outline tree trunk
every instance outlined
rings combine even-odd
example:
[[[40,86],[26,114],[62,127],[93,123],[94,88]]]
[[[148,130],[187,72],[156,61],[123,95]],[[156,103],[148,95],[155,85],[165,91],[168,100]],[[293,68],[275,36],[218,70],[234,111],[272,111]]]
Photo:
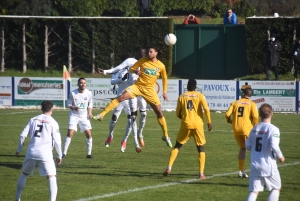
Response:
[[[69,51],[68,54],[68,71],[71,72],[72,72],[72,44],[71,29],[71,25],[69,25],[68,28],[68,34],[69,38],[68,47]]]
[[[94,37],[94,28],[93,26],[92,33],[92,73],[95,73],[95,52]]]
[[[26,49],[26,36],[25,32],[26,30],[26,26],[24,22],[23,27],[23,34],[22,32],[23,40],[23,73],[26,73],[27,69],[26,60],[27,60]]]
[[[49,26],[45,25],[45,36],[44,47],[45,53],[44,57],[45,61],[44,66],[45,69],[44,69],[46,73],[48,70],[48,59],[49,55],[48,50],[49,46],[48,45],[48,27]]]
[[[5,26],[1,25],[1,72],[4,72],[5,70],[5,56],[4,58],[5,50],[5,44],[4,27]]]

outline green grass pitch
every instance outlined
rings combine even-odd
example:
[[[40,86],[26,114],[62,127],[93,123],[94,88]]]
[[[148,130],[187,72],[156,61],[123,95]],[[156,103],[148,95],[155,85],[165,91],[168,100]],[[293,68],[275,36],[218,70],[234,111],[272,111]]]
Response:
[[[107,149],[104,144],[108,134],[108,124],[112,113],[107,114],[102,122],[92,121],[93,153],[94,159],[86,159],[86,148],[84,134],[78,132],[74,135],[66,157],[57,169],[58,194],[57,201],[118,200],[122,201],[135,200],[169,200],[188,201],[192,200],[211,201],[222,201],[245,200],[248,194],[248,179],[242,179],[237,177],[238,162],[237,157],[239,150],[234,138],[231,125],[226,123],[224,113],[211,113],[213,130],[209,133],[205,124],[205,133],[207,141],[205,147],[206,157],[205,174],[208,180],[197,180],[198,170],[197,150],[192,139],[182,147],[174,164],[169,178],[161,176],[167,165],[171,149],[161,139],[162,133],[153,111],[148,111],[147,120],[144,132],[145,145],[141,153],[136,153],[134,148],[132,134],[129,138],[125,153],[120,152],[120,143],[123,137],[126,121],[126,115],[122,114],[118,121],[111,146]],[[22,164],[29,139],[25,141],[25,145],[20,158],[14,156],[17,146],[20,133],[31,117],[40,114],[40,110],[18,109],[0,109],[0,182],[0,200],[14,200],[16,184],[21,171]],[[299,200],[300,182],[300,116],[293,114],[274,114],[272,123],[279,127],[281,132],[281,148],[286,159],[286,163],[278,165],[282,180],[282,188],[280,199],[284,201],[293,200]],[[22,196],[22,201],[40,201],[49,200],[48,183],[44,177],[40,177],[37,169],[33,176],[28,179]],[[175,117],[175,112],[164,112],[167,121],[169,133],[173,144],[175,144],[176,135],[181,121]],[[64,110],[54,110],[53,117],[59,122],[63,143],[66,135],[69,109]],[[269,194],[266,190],[259,195],[258,200],[266,200]],[[247,151],[245,167],[249,172],[249,153]],[[99,114],[100,110],[93,110],[94,114]]]

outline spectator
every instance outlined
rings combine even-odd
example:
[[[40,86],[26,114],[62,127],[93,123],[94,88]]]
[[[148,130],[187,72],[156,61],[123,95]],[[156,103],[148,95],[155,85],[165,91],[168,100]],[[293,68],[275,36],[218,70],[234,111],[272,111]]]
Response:
[[[266,80],[270,80],[271,69],[274,68],[275,72],[275,80],[278,80],[278,67],[279,57],[279,53],[282,49],[282,48],[281,44],[277,41],[275,40],[276,34],[272,33],[270,39],[265,44],[263,48],[263,51],[266,52]]]
[[[236,14],[232,12],[232,9],[227,9],[227,12],[225,13],[223,17],[223,21],[225,25],[232,24],[237,24],[237,21]]]
[[[294,66],[294,80],[297,81],[299,66],[300,68],[300,39],[299,37],[298,42],[296,42],[293,48],[293,52]]]
[[[140,17],[145,17],[149,16],[149,12],[151,4],[151,0],[137,0],[137,5],[140,13]]]
[[[194,15],[190,14],[190,15],[186,17],[183,23],[184,24],[200,24],[200,20],[195,17]]]

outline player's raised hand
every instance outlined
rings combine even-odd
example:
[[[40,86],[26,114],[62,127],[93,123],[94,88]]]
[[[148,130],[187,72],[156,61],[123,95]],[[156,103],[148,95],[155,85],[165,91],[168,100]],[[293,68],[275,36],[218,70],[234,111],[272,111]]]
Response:
[[[104,70],[100,68],[98,68],[98,73],[103,74],[104,72]]]

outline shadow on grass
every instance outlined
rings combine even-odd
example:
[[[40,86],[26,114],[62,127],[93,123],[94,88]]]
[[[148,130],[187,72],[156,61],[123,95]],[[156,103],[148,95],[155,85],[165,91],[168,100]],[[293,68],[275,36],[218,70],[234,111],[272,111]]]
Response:
[[[22,168],[22,163],[14,163],[4,162],[0,162],[0,167],[5,167],[14,169],[19,170]]]

